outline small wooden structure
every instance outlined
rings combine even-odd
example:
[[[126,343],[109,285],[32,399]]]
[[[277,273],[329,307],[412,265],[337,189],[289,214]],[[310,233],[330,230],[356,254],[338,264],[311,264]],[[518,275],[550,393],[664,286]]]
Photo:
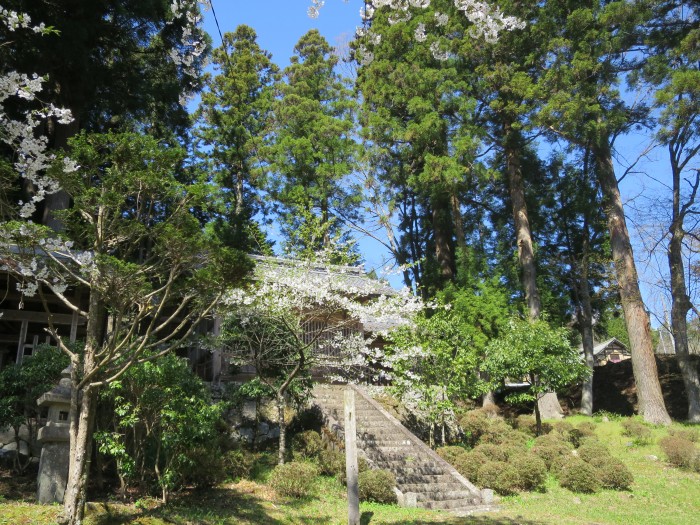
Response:
[[[593,349],[594,361],[594,366],[603,366],[609,363],[615,363],[626,360],[631,358],[631,353],[624,343],[615,338],[612,338],[605,341],[595,344]]]

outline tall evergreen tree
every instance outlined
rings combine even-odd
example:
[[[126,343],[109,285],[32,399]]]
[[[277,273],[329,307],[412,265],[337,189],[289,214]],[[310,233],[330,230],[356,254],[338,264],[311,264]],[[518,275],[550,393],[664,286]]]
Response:
[[[645,41],[650,55],[642,71],[643,78],[655,87],[655,106],[660,113],[657,140],[667,149],[672,181],[671,189],[672,195],[670,223],[667,230],[668,240],[667,255],[670,273],[671,307],[671,324],[675,350],[683,378],[688,402],[688,421],[700,423],[700,377],[689,353],[687,317],[693,306],[688,293],[685,263],[688,251],[684,248],[688,220],[698,211],[697,194],[700,187],[700,171],[694,166],[700,152],[700,2],[652,1],[653,15],[646,27]],[[683,183],[683,178],[688,183],[686,188]]]
[[[257,36],[252,28],[242,25],[233,33],[225,33],[221,47],[213,51],[212,60],[218,73],[205,78],[207,89],[202,98],[198,111],[199,123],[196,134],[204,146],[201,153],[207,171],[221,190],[221,210],[214,218],[214,229],[224,243],[254,253],[266,252],[266,244],[253,217],[264,210],[260,193],[264,183],[264,160],[261,156],[265,135],[271,124],[274,95],[274,84],[278,77],[278,68],[272,63],[270,54],[260,48],[256,42]]]
[[[290,64],[284,71],[284,81],[278,84],[279,95],[274,107],[275,117],[268,149],[270,168],[269,190],[275,202],[276,211],[281,219],[281,229],[286,241],[285,247],[290,254],[306,258],[323,249],[336,249],[332,262],[355,262],[358,257],[349,232],[342,222],[344,216],[353,217],[357,214],[358,196],[348,178],[355,166],[358,149],[354,136],[354,110],[356,103],[347,81],[335,71],[338,60],[332,48],[317,30],[311,30],[298,41]]]
[[[597,179],[601,187],[610,236],[610,242],[623,309],[630,337],[633,367],[639,402],[639,411],[648,422],[668,424],[671,420],[665,407],[654,356],[649,317],[642,299],[633,251],[613,161],[613,146],[615,138],[639,121],[643,114],[626,105],[618,89],[621,73],[632,64],[628,61],[641,22],[647,14],[638,4],[623,1],[601,2],[579,3],[547,2],[548,26],[554,31],[548,41],[548,66],[540,84],[543,102],[539,116],[541,125],[576,145],[589,148],[595,163]]]

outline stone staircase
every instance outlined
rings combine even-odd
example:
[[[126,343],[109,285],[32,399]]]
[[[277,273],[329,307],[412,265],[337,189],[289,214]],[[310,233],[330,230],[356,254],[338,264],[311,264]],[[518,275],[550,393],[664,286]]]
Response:
[[[477,511],[492,510],[493,496],[491,491],[481,491],[462,476],[451,466],[413,434],[358,386],[350,385],[355,392],[358,456],[366,459],[371,467],[389,470],[395,475],[397,483],[396,491],[400,505],[444,510],[463,515]],[[332,385],[318,384],[313,388],[314,402],[321,410],[325,417],[327,426],[341,439],[344,435],[344,392],[347,385]]]

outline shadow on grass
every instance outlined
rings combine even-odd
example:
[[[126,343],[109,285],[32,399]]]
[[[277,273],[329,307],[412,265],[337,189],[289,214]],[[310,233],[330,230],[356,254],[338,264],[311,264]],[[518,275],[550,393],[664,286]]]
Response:
[[[165,523],[187,523],[227,525],[241,522],[279,525],[283,523],[270,514],[270,509],[263,499],[250,494],[238,491],[234,488],[213,488],[195,491],[175,497],[169,504],[144,509],[107,503],[92,503],[89,508],[90,524],[95,525],[121,525],[131,523],[137,520],[144,523],[151,523],[144,520],[149,518]]]

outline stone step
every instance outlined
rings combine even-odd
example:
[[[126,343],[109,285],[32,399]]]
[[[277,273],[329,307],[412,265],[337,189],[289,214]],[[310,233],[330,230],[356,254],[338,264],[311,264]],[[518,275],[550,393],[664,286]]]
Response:
[[[398,487],[404,494],[411,493],[415,494],[417,506],[445,510],[458,509],[462,513],[466,513],[477,505],[481,505],[481,495],[479,491],[461,481],[453,475],[451,467],[419,442],[414,441],[396,421],[381,410],[358,389],[355,396],[355,409],[358,434],[357,442],[360,456],[366,458],[374,467],[387,469],[395,475]],[[344,420],[344,394],[345,386],[317,386],[314,390],[315,401],[321,408],[323,413],[333,421],[334,430],[341,433]]]
[[[437,510],[446,510],[450,511],[453,509],[464,509],[465,506],[472,505],[477,505],[480,503],[472,499],[467,500],[463,499],[457,499],[455,500],[427,501],[417,501],[417,505],[422,508]]]
[[[471,497],[471,492],[464,490],[463,486],[456,482],[437,484],[413,483],[396,483],[402,492],[412,492],[429,496],[424,499],[437,499],[435,500],[446,499],[441,495],[460,493],[460,497]]]

